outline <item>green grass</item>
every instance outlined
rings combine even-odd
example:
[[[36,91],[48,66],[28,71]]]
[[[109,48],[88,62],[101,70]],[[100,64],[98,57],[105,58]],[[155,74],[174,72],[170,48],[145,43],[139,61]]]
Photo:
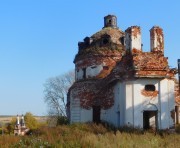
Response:
[[[146,132],[136,129],[135,130],[126,128],[122,128],[118,130],[113,129],[102,125],[90,124],[74,124],[70,125],[64,125],[52,128],[44,127],[39,128],[39,129],[32,132],[32,135],[26,136],[10,136],[8,135],[0,136],[0,147],[4,148],[7,147],[30,147],[34,148],[42,146],[43,147],[55,147],[62,148],[60,147],[75,148],[81,148],[79,147],[86,148],[123,148],[130,147],[139,148],[144,147],[149,148],[154,147],[152,148],[161,147],[180,147],[180,134],[176,133],[170,133],[163,131],[156,133],[150,132]]]

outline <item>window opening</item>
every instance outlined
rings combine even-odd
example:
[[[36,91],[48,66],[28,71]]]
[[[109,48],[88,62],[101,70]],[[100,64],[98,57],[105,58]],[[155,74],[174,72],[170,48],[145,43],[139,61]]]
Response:
[[[155,85],[145,85],[145,90],[148,91],[155,91],[156,89],[155,90]]]
[[[107,44],[109,42],[107,38],[103,39],[103,44]]]
[[[124,37],[121,37],[120,40],[121,44],[124,45]]]
[[[93,69],[97,67],[98,66],[92,66],[91,68]]]
[[[109,67],[107,66],[103,66],[103,70],[109,70]]]
[[[81,69],[83,70],[83,79],[87,78],[86,77],[86,68]]]

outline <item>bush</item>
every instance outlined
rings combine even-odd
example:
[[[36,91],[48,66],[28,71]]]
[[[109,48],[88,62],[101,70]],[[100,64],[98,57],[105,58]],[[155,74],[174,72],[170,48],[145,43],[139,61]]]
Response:
[[[28,137],[24,138],[23,138],[18,142],[11,146],[15,147],[13,148],[26,147],[50,147],[50,144],[46,141],[41,139],[41,138],[34,137],[26,138]]]
[[[63,116],[59,116],[57,120],[57,125],[67,125],[69,122],[67,117]]]
[[[176,130],[175,128],[176,132],[180,134],[180,124],[179,124],[177,125],[176,126]]]

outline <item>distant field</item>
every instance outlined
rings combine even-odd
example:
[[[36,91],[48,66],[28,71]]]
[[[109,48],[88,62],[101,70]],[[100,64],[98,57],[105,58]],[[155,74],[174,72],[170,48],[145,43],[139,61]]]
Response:
[[[3,123],[1,122],[5,123],[9,123],[11,120],[13,116],[0,116],[0,123]]]
[[[6,116],[0,116],[0,123],[9,123],[12,119],[13,117],[17,117],[15,116],[8,116],[4,115]],[[39,122],[45,122],[47,120],[47,116],[34,116],[37,120]]]

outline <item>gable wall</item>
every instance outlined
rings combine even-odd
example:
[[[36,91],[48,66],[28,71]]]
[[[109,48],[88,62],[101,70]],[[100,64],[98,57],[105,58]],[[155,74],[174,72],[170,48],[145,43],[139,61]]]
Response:
[[[143,111],[146,110],[159,110],[159,96],[157,93],[157,96],[152,96],[144,95],[143,92],[145,85],[150,84],[155,85],[156,91],[159,91],[159,81],[161,80],[155,79],[139,79],[135,81],[134,81],[132,85],[133,85],[133,107],[134,127],[138,127],[143,128]],[[126,120],[126,124],[128,121],[129,120]],[[128,91],[125,93],[128,94]],[[128,98],[126,98],[127,100],[128,103]]]
[[[125,124],[131,123],[136,127],[143,127],[143,112],[149,110],[149,111],[158,109],[158,119],[157,117],[158,123],[158,127],[159,129],[163,129],[172,127],[174,122],[172,116],[171,118],[171,114],[174,108],[174,82],[173,80],[163,79],[164,80],[156,79],[150,79],[146,78],[148,79],[139,79],[133,82],[133,93],[132,97],[133,99],[133,103],[132,107],[131,107],[127,105],[131,102],[128,96],[130,91],[126,91],[126,117]],[[156,89],[159,93],[156,95],[149,96],[144,94],[143,91],[146,84],[151,84],[155,85]],[[133,112],[133,116],[134,122],[132,122],[131,118],[129,115],[132,110]]]

